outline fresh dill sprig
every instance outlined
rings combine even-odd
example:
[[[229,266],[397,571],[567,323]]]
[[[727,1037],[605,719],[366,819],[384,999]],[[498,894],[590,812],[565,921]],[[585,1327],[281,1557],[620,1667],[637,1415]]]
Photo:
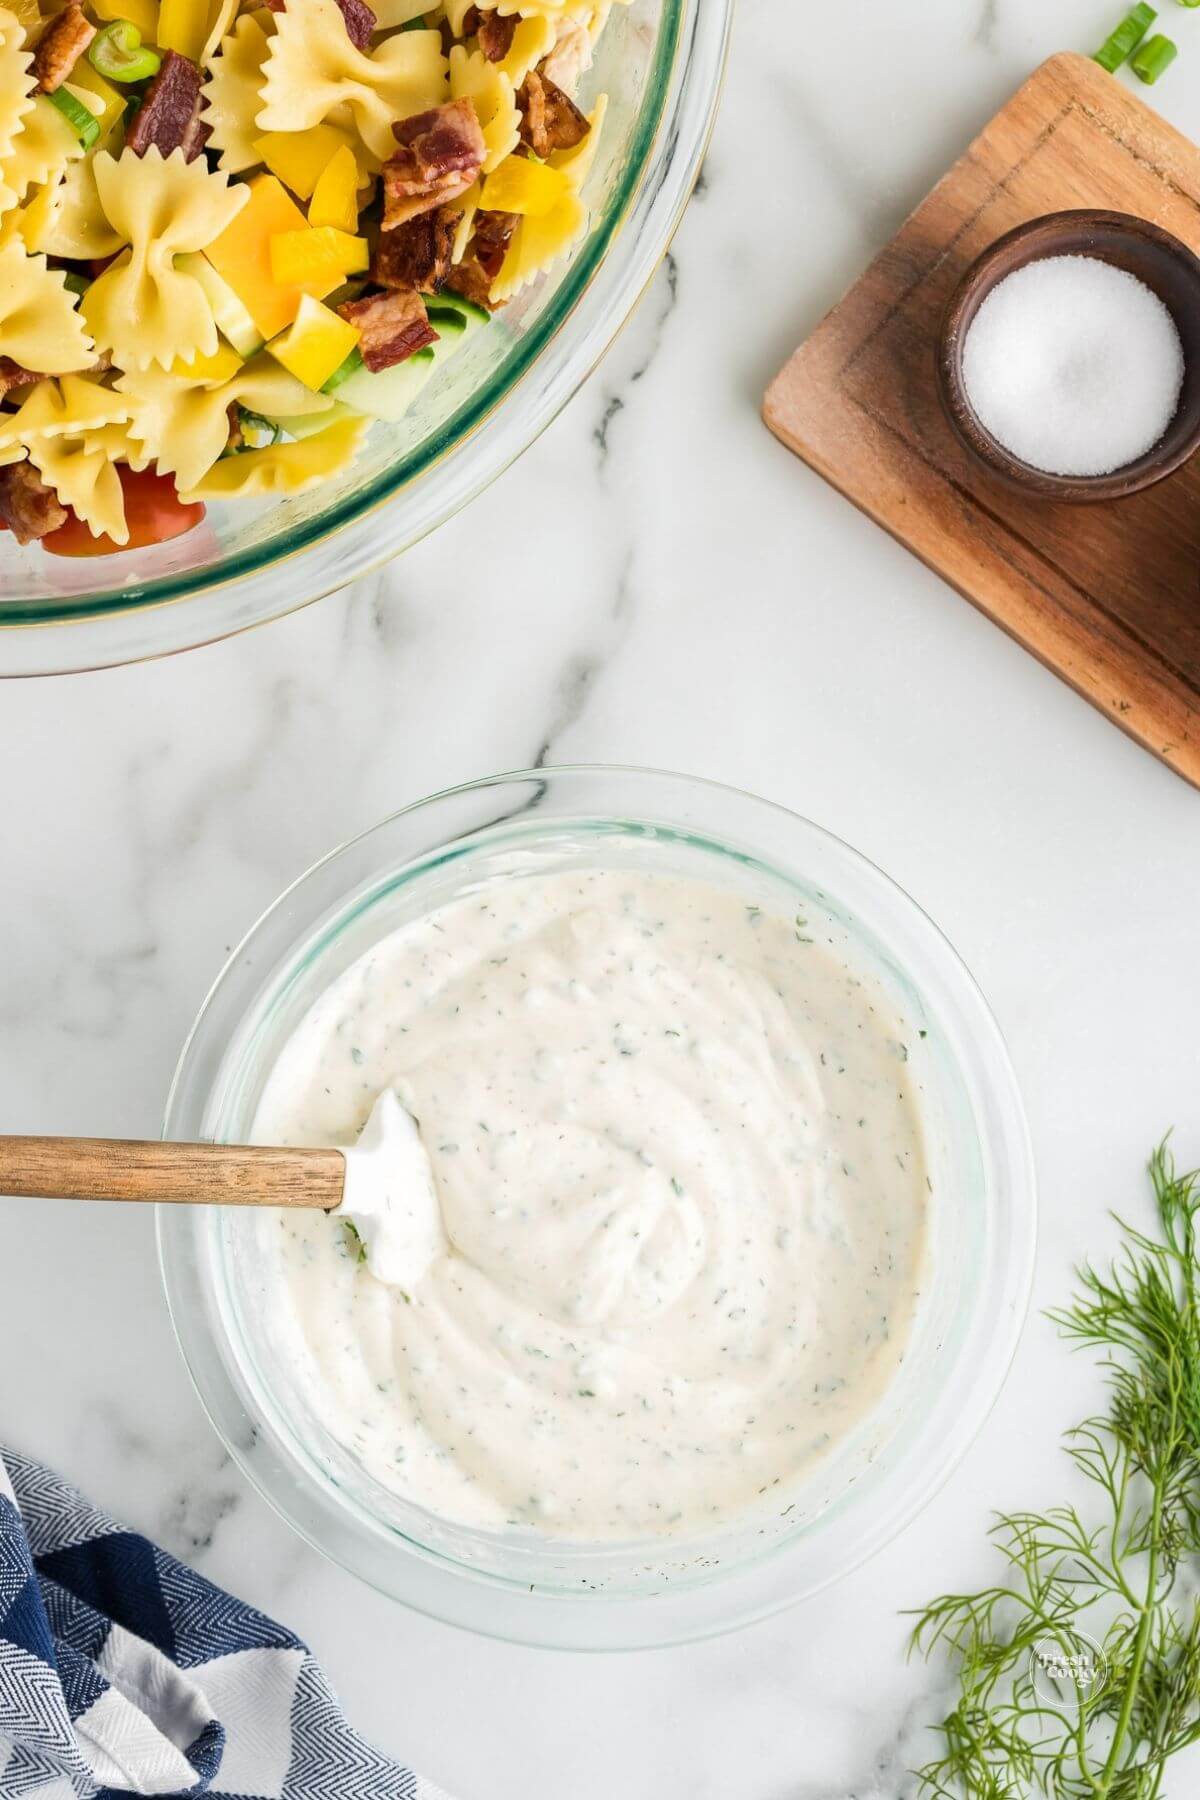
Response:
[[[1078,1273],[1080,1291],[1070,1306],[1048,1314],[1066,1339],[1100,1353],[1108,1389],[1108,1409],[1067,1434],[1064,1448],[1093,1490],[1094,1507],[1001,1515],[990,1534],[1008,1565],[997,1585],[973,1594],[944,1596],[919,1613],[909,1648],[927,1656],[939,1647],[950,1654],[958,1681],[957,1703],[939,1727],[942,1754],[915,1773],[924,1800],[1166,1800],[1165,1779],[1169,1759],[1200,1740],[1200,1270],[1197,1255],[1200,1172],[1178,1176],[1166,1143],[1150,1159],[1159,1230],[1150,1237],[1118,1220],[1126,1240],[1107,1274],[1086,1264]]]

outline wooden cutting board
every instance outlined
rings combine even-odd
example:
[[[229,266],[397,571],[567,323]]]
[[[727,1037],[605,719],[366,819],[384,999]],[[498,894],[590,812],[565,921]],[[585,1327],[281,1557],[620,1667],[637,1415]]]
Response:
[[[1200,457],[1154,489],[1113,504],[1063,507],[1012,494],[969,458],[941,416],[934,379],[934,343],[944,305],[968,266],[990,243],[1021,221],[1069,207],[1103,207],[1151,218],[1200,252],[1200,152],[1097,64],[1076,55],[1060,55],[1042,66],[975,141],[846,297],[788,362],[767,393],[764,418],[782,441],[1145,747],[1200,787]]]

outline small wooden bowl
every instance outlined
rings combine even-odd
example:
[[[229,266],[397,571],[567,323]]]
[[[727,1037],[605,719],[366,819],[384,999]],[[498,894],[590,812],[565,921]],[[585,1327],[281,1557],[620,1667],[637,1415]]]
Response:
[[[946,307],[937,344],[937,368],[940,397],[946,417],[964,446],[1006,484],[1029,497],[1068,503],[1098,502],[1125,498],[1160,481],[1188,460],[1200,444],[1200,260],[1177,238],[1147,221],[1130,215],[1104,211],[1074,210],[1047,215],[1017,227],[987,249],[970,268]],[[1179,332],[1185,356],[1184,381],[1176,414],[1161,441],[1142,457],[1106,475],[1078,477],[1053,475],[1035,468],[1014,456],[985,429],[967,398],[962,375],[963,351],[968,331],[985,299],[1006,276],[1034,261],[1060,255],[1087,255],[1128,271],[1156,293],[1170,311]]]

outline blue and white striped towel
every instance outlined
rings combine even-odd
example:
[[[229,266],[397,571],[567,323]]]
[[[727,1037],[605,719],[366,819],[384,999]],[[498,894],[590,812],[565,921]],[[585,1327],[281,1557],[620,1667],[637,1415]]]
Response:
[[[129,1800],[130,1795],[172,1800],[205,1794],[211,1800],[447,1800],[431,1783],[379,1755],[349,1728],[314,1658],[294,1635],[236,1600],[144,1539],[108,1519],[46,1469],[0,1446],[0,1800]]]

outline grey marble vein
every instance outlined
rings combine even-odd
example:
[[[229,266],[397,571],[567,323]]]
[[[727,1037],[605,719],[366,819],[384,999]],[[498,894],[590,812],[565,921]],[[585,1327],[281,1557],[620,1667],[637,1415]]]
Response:
[[[598,681],[609,667],[628,636],[634,620],[633,577],[633,551],[628,551],[621,567],[608,611],[603,640],[571,655],[556,685],[555,708],[532,763],[532,767],[543,768],[561,756],[561,740],[580,720]]]
[[[982,0],[979,18],[973,41],[991,51],[997,49],[997,35],[1000,17],[1000,0]]]
[[[637,320],[638,346],[635,363],[624,375],[621,388],[606,397],[599,421],[592,432],[598,455],[598,468],[603,479],[612,447],[612,430],[615,422],[631,403],[630,390],[645,378],[654,366],[680,299],[679,265],[676,252],[668,252],[654,284],[642,317]]]

